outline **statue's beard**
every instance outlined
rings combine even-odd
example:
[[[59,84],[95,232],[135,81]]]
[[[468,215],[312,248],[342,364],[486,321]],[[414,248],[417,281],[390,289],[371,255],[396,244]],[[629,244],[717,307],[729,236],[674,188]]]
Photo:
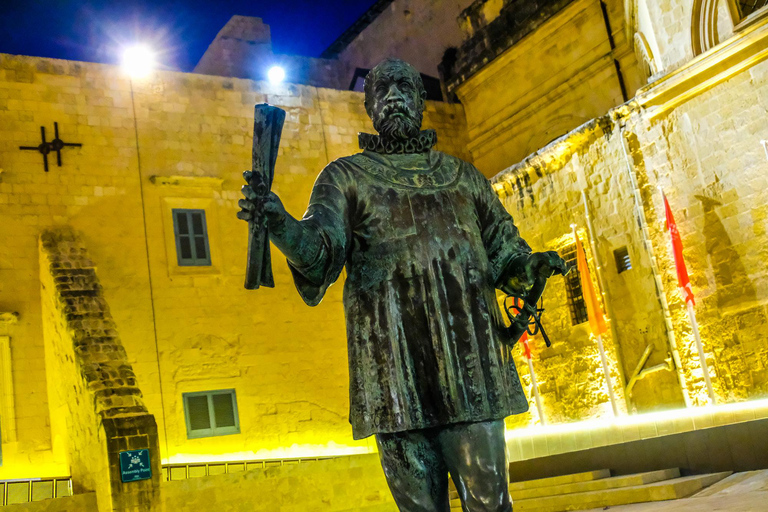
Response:
[[[423,113],[410,109],[405,105],[385,105],[381,113],[377,116],[373,123],[376,130],[383,138],[391,140],[406,140],[418,136],[422,121]]]

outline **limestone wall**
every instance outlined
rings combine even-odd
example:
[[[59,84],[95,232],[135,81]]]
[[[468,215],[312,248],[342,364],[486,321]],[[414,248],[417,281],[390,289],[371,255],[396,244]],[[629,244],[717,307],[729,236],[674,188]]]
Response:
[[[768,64],[762,62],[681,106],[660,122],[638,122],[636,151],[642,155],[646,172],[643,202],[648,212],[652,239],[658,250],[676,330],[690,355],[696,353],[680,293],[676,292],[674,269],[664,224],[663,204],[656,187],[663,187],[673,209],[686,251],[685,255],[697,301],[697,313],[711,370],[716,375],[715,388],[720,399],[736,400],[765,395],[768,391],[768,348],[764,342],[768,329],[768,268],[766,264],[768,241],[768,179],[766,175],[766,154],[760,140],[766,137],[765,111],[768,104]],[[696,396],[701,400],[702,390],[700,371],[692,367]]]
[[[68,225],[80,233],[98,269],[104,295],[150,412],[157,420],[163,459],[174,461],[207,458],[247,459],[369,450],[369,443],[352,443],[348,421],[347,360],[340,285],[333,286],[322,305],[308,309],[295,291],[283,258],[273,249],[276,289],[243,290],[248,226],[235,218],[243,170],[250,168],[253,104],[267,101],[287,110],[274,188],[294,216],[303,214],[315,175],[331,160],[357,151],[356,131],[372,130],[359,93],[162,71],[147,81],[130,83],[116,67],[67,61],[0,55],[0,266],[0,311],[19,311],[20,321],[3,327],[11,340],[17,410],[18,448],[6,450],[0,477],[60,476],[68,471],[64,460],[52,453],[46,386],[38,260],[38,235],[46,228]],[[187,440],[181,393],[235,387],[242,434]],[[212,259],[211,267],[179,267],[176,261],[171,208],[205,208]],[[438,128],[440,149],[467,158],[461,106],[428,102],[424,126]],[[82,148],[64,148],[61,168],[49,156],[50,172],[44,173],[40,152],[18,150],[21,145],[39,145],[42,124],[50,138],[56,121],[63,141],[83,143]]]
[[[0,186],[0,282],[0,310],[20,312],[19,322],[9,327],[7,333],[11,339],[18,439],[15,458],[5,458],[0,474],[4,478],[67,475],[69,469],[59,454],[53,457],[49,421],[57,419],[55,415],[49,415],[47,394],[38,246],[39,235],[45,228],[68,225],[84,233],[92,257],[99,262],[105,292],[118,325],[124,326],[121,335],[135,369],[141,376],[143,390],[150,407],[159,404],[154,350],[149,351],[152,333],[151,307],[146,266],[142,266],[144,238],[129,91],[126,82],[120,82],[117,72],[102,74],[105,67],[60,61],[1,55],[0,60]],[[54,122],[59,122],[60,136],[65,142],[82,142],[84,150],[65,148],[62,153],[62,167],[57,167],[55,155],[49,157],[50,172],[44,173],[42,155],[35,151],[21,151],[18,146],[37,146],[40,142],[40,129],[44,124],[48,141],[53,138]]]
[[[338,60],[314,58],[304,56],[275,54],[272,49],[270,27],[261,18],[235,15],[226,24],[211,43],[194,69],[193,73],[258,80],[267,80],[268,70],[277,65],[281,66],[286,74],[285,81],[292,83],[303,84],[344,90],[348,88],[354,68],[349,69],[349,64]]]
[[[350,71],[348,83],[355,68],[370,69],[386,57],[395,57],[405,60],[415,66],[420,72],[433,77],[439,77],[438,67],[447,48],[460,46],[462,39],[462,35],[458,20],[460,12],[471,4],[472,0],[432,0],[428,1],[394,0],[351,42],[338,55],[339,60],[349,65]]]
[[[50,499],[42,501],[23,504],[11,505],[3,507],[4,512],[96,512],[98,511],[95,493],[88,493],[62,498]]]
[[[348,511],[369,510],[393,512],[397,510],[388,488],[377,455],[365,455],[340,458],[297,465],[277,467],[238,473],[177,481],[165,482],[162,487],[163,511],[196,511],[214,508],[225,512],[242,510],[243,503],[248,503],[248,510],[270,512],[307,511]]]
[[[465,106],[469,137],[469,149],[478,168],[490,177],[589,120],[600,116],[633,95],[644,81],[624,29],[623,4],[618,1],[606,2],[605,11],[598,0],[559,1],[547,0],[536,3],[537,11],[520,9],[519,2],[506,2],[495,18],[484,20],[485,12],[466,12],[468,25],[482,17],[484,25],[477,24],[470,38],[463,44],[448,84]],[[499,2],[477,2],[476,7],[499,7]]]
[[[154,418],[147,413],[135,376],[117,333],[94,268],[80,239],[68,229],[44,232],[41,237],[40,259],[43,318],[52,431],[55,441],[63,443],[75,494],[95,491],[102,512],[136,512],[158,506],[160,463],[157,429]],[[126,484],[121,482],[119,451],[149,449],[152,479]]]
[[[495,177],[497,189],[534,250],[557,249],[570,237],[570,223],[586,226],[582,190],[594,225],[594,263],[599,262],[605,286],[605,303],[612,318],[612,357],[627,382],[647,345],[653,348],[646,368],[664,364],[671,346],[658,290],[668,302],[674,339],[679,347],[686,392],[695,406],[706,402],[703,378],[684,304],[678,289],[659,186],[664,188],[675,215],[685,248],[685,256],[697,301],[696,310],[718,401],[737,401],[766,395],[767,351],[763,340],[768,330],[768,272],[765,264],[766,230],[766,155],[761,143],[768,86],[768,64],[761,63],[702,94],[694,96],[663,117],[638,106],[653,89],[642,92],[638,99],[581,128]],[[553,278],[545,294],[546,324],[555,343],[547,350],[539,337],[534,342],[535,361],[547,416],[560,419],[609,414],[600,371],[595,371],[594,345],[584,325],[572,326],[566,307],[563,279]],[[675,372],[661,369],[636,384],[629,409],[645,410],[682,405],[683,399]],[[626,245],[634,268],[618,274],[613,251]],[[646,228],[661,282],[658,288],[642,228]]]
[[[638,8],[642,13],[647,13],[647,17],[639,17],[638,29],[644,33],[650,33],[654,43],[654,49],[658,49],[657,59],[659,67],[662,72],[670,72],[691,60],[694,56],[691,40],[692,35],[691,28],[694,23],[699,23],[698,19],[694,19],[693,8],[694,1],[688,0],[637,0],[637,4],[643,4]]]

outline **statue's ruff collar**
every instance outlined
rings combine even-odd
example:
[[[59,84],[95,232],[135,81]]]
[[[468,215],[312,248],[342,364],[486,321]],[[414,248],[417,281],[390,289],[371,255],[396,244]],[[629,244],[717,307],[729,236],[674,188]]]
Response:
[[[432,149],[426,153],[422,164],[426,164],[423,169],[403,167],[402,162],[397,160],[397,155],[391,155],[365,150],[363,152],[340,159],[340,162],[358,167],[367,174],[388,183],[411,188],[430,189],[438,189],[453,186],[460,176],[463,162],[459,159]]]
[[[420,153],[429,151],[437,142],[437,135],[434,129],[421,130],[418,135],[406,140],[398,140],[394,141],[385,139],[380,136],[375,134],[363,133],[358,134],[359,145],[360,149],[383,154],[397,154]]]

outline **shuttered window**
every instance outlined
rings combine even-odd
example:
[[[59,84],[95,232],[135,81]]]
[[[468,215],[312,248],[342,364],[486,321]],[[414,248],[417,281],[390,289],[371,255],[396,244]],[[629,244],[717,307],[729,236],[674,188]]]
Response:
[[[621,247],[621,248],[614,250],[614,255],[618,274],[628,270],[632,269],[631,259],[630,258],[627,247]]]
[[[582,290],[580,276],[577,266],[576,245],[574,243],[562,249],[561,255],[570,269],[570,271],[564,278],[567,300],[571,317],[572,325],[577,325],[588,321],[588,316]]]
[[[211,266],[211,261],[206,224],[205,211],[200,209],[172,209],[178,264],[182,266]]]
[[[188,438],[194,438],[236,434],[240,432],[235,389],[222,390],[188,393],[183,395]]]

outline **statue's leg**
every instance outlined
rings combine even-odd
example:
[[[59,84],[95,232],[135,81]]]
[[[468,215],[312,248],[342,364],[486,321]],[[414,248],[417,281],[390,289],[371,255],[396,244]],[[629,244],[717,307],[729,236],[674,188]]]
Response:
[[[435,430],[417,430],[390,434],[380,434],[376,436],[381,463],[389,486],[400,512],[449,512],[448,471],[441,454]]]
[[[465,512],[512,512],[512,504],[509,492],[508,470],[506,457],[505,426],[503,420],[451,425],[443,428],[438,436],[445,461],[458,491]]]

